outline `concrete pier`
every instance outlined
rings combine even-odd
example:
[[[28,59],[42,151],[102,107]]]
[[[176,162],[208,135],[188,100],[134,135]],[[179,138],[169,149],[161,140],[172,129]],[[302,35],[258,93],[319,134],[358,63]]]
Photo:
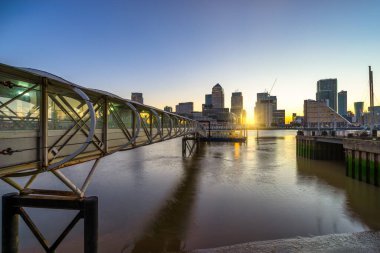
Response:
[[[301,131],[297,133],[296,142],[297,156],[303,157],[308,159],[317,160],[345,160],[346,168],[346,176],[370,184],[378,186],[380,185],[380,169],[379,165],[380,153],[380,141],[375,138],[374,140],[370,139],[363,139],[344,137],[338,137],[329,135],[323,136],[307,135],[306,137]]]
[[[379,164],[380,146],[380,142],[376,140],[361,140],[345,138],[343,141],[343,146],[345,150],[346,156],[346,175],[352,178],[374,185],[379,186],[380,182]]]
[[[306,158],[314,160],[340,160],[344,159],[344,150],[342,145],[334,142],[328,143],[330,142],[323,142],[319,139],[315,137],[311,136],[297,136],[297,155]]]

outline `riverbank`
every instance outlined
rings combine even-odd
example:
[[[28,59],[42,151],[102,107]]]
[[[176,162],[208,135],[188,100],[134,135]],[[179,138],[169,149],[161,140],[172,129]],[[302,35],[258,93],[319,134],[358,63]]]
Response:
[[[258,252],[262,253],[285,252],[289,253],[294,252],[347,252],[359,252],[374,253],[380,251],[380,232],[368,231],[355,233],[335,234],[312,237],[301,237],[289,239],[284,239],[265,241],[252,242],[234,245],[209,249],[200,249],[191,252],[194,253],[225,253],[229,252],[240,253],[247,253]]]

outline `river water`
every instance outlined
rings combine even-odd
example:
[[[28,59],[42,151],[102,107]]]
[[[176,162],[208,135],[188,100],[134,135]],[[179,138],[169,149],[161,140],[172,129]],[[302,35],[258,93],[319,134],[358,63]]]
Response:
[[[345,176],[344,161],[312,161],[296,157],[295,142],[296,132],[291,130],[277,131],[263,131],[259,132],[260,140],[256,139],[257,131],[250,131],[247,144],[229,143],[214,143],[201,145],[195,155],[184,160],[181,156],[181,142],[180,138],[112,155],[103,159],[100,163],[94,179],[88,190],[87,196],[94,195],[99,196],[99,252],[173,252],[199,248],[207,248],[253,241],[310,236],[380,229],[380,188],[356,181]],[[47,239],[51,241],[58,237],[64,227],[75,216],[75,212],[51,210],[26,209]],[[62,243],[57,252],[81,252],[83,247],[83,222],[81,221]],[[43,252],[37,241],[28,230],[24,223],[20,221],[20,244],[21,252]],[[69,177],[79,183],[85,178],[87,170],[86,164],[62,170]],[[65,188],[56,186],[58,180],[48,174],[43,174],[32,188]],[[2,194],[14,191],[9,187],[1,183],[0,188]]]

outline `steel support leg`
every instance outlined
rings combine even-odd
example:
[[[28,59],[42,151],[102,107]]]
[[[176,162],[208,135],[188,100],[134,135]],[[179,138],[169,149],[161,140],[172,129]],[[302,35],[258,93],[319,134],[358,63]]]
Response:
[[[98,198],[94,196],[83,198],[68,198],[52,196],[28,195],[19,195],[16,193],[11,193],[2,196],[2,253],[18,253],[18,235],[19,215],[21,214],[28,226],[47,252],[52,252],[58,247],[60,243],[75,225],[79,219],[84,218],[84,253],[97,253],[98,233]],[[49,209],[76,210],[80,211],[74,219],[53,244],[50,246],[33,222],[27,215],[23,207]]]
[[[96,197],[89,197],[85,199],[84,204],[84,252],[86,253],[90,253],[97,252],[98,232],[98,198]]]
[[[2,253],[14,253],[18,252],[18,219],[19,221],[18,212],[18,208],[12,205],[11,197],[18,195],[16,193],[12,193],[3,195],[2,200]]]

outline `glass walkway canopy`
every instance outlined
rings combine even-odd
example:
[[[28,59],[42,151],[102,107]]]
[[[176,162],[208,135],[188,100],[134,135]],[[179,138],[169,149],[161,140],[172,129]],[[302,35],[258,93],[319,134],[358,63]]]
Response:
[[[121,150],[126,150],[190,134],[205,134],[197,121],[129,100],[107,92],[83,87],[46,72],[27,68],[19,68],[0,64],[0,178],[34,175],[46,171],[56,171],[60,168],[97,159]]]

